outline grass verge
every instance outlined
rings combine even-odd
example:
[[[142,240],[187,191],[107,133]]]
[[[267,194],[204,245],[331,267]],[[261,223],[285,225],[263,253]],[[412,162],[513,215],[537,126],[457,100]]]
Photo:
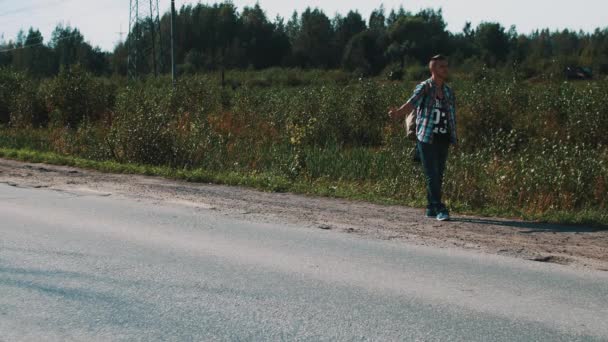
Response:
[[[225,172],[211,172],[201,169],[193,169],[183,170],[162,166],[156,166],[122,163],[111,161],[97,161],[59,154],[52,152],[45,152],[22,149],[0,148],[0,158],[36,163],[42,163],[69,166],[109,173],[132,174],[154,176],[199,183],[208,183],[250,187],[263,191],[280,192],[291,192],[301,194],[365,201],[372,203],[388,205],[404,205],[414,207],[422,207],[424,203],[417,201],[402,201],[386,195],[377,190],[377,184],[370,182],[339,181],[323,179],[310,180],[300,179],[293,181],[283,176],[269,173]],[[608,213],[599,209],[595,210],[591,209],[575,211],[550,211],[540,214],[527,214],[517,210],[493,207],[474,209],[466,208],[458,203],[451,203],[452,210],[460,214],[494,217],[517,218],[533,221],[560,224],[570,224],[595,226],[599,229],[608,229]]]

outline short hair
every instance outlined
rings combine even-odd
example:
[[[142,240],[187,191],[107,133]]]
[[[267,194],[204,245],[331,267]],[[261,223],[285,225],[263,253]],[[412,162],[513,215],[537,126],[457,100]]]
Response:
[[[439,61],[448,61],[448,58],[446,56],[439,54],[432,57],[431,58],[429,62],[429,67],[432,67],[433,63]]]
[[[432,61],[446,61],[449,59],[446,56],[439,54],[434,56],[429,60]]]

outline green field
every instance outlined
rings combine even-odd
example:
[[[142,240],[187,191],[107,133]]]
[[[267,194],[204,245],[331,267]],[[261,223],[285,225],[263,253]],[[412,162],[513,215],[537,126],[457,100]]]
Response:
[[[273,191],[288,191],[367,200],[376,202],[423,206],[425,195],[421,167],[409,160],[413,143],[405,138],[402,126],[390,122],[386,114],[388,107],[404,103],[416,81],[391,82],[378,78],[361,79],[343,71],[303,71],[295,69],[273,69],[256,72],[229,72],[223,88],[216,73],[182,77],[174,90],[166,78],[141,80],[132,84],[121,78],[96,78],[76,68],[49,79],[37,80],[9,70],[0,71],[0,155],[8,158],[82,166],[106,171],[151,174],[194,181],[246,185]],[[449,206],[457,212],[519,217],[566,223],[608,224],[606,209],[608,188],[608,81],[568,82],[553,80],[522,80],[517,75],[481,70],[468,74],[456,75],[451,83],[457,94],[460,146],[451,152],[445,188]]]

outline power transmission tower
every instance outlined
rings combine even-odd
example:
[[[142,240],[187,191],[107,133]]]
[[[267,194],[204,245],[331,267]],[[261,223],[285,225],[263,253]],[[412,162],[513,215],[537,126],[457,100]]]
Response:
[[[163,49],[160,22],[160,15],[159,11],[158,0],[130,0],[129,30],[128,43],[128,73],[130,78],[136,78],[141,71],[146,71],[145,66],[151,64],[151,69],[156,77],[162,71]]]
[[[123,31],[122,24],[120,26],[120,30],[118,32],[114,32],[119,36],[119,39],[117,43],[122,43],[123,41],[124,36],[126,32]]]

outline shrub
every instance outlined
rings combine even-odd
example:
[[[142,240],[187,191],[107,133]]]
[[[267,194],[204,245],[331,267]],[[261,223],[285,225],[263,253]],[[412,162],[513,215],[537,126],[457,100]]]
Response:
[[[430,72],[428,68],[428,66],[425,66],[416,64],[410,66],[406,68],[405,72],[405,76],[408,80],[418,82],[420,82],[430,77]]]
[[[8,125],[18,128],[38,127],[46,124],[48,117],[46,112],[43,107],[42,102],[38,95],[38,83],[31,79],[27,78],[25,74],[12,71],[8,69],[4,69],[0,71],[0,124]]]
[[[78,66],[74,66],[70,68],[62,69],[56,78],[44,81],[41,86],[41,92],[50,116],[51,123],[55,126],[75,128],[83,121],[88,120],[93,122],[97,121],[110,111],[113,106],[115,95],[115,87],[108,83],[102,82],[91,75]]]
[[[402,104],[410,94],[416,82],[388,82],[384,80],[351,80],[352,74],[278,69],[260,71],[230,71],[229,76],[241,86],[222,88],[216,74],[184,76],[173,90],[167,77],[149,78],[130,85],[123,79],[96,79],[75,69],[43,82],[40,92],[60,124],[51,130],[13,129],[1,131],[0,145],[52,150],[98,160],[113,159],[120,161],[215,171],[264,172],[293,180],[327,183],[349,182],[379,196],[412,203],[424,203],[423,177],[418,165],[410,161],[413,143],[405,138],[402,123],[389,125],[386,115],[387,108]],[[452,85],[457,95],[461,149],[452,153],[445,184],[446,197],[466,209],[499,207],[516,212],[533,214],[564,210],[569,211],[606,208],[608,181],[608,137],[604,130],[608,125],[608,81],[566,83],[544,80],[539,83],[524,81],[516,74],[480,69],[467,77],[455,79]],[[27,104],[36,97],[36,83],[18,74],[4,71],[0,76],[0,113],[13,123],[35,121],[12,113],[36,113]],[[113,112],[112,120],[99,120],[104,112]]]
[[[12,71],[8,69],[0,69],[0,124],[8,125],[10,121],[10,116],[12,109],[13,105],[13,101],[16,96],[18,91],[20,80],[25,76]]]
[[[172,143],[170,125],[172,119],[171,110],[171,86],[160,87],[143,84],[130,86],[120,91],[117,97],[116,109],[110,134],[109,141],[113,155],[121,161],[129,162],[155,164],[164,164],[171,160],[172,150]]]

